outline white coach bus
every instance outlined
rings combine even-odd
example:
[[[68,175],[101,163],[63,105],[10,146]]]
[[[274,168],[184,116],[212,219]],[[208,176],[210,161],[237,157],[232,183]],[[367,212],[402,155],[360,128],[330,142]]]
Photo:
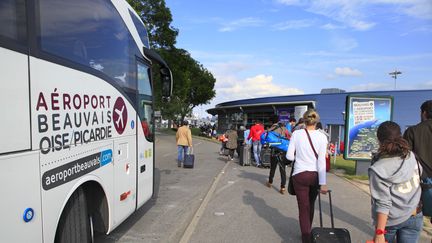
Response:
[[[136,210],[152,197],[153,191],[154,166],[153,85],[151,67],[156,62],[161,68],[159,74],[163,95],[168,97],[172,91],[172,75],[166,63],[150,48],[146,30],[140,18],[124,0],[0,0],[0,7],[0,175],[0,242],[91,242],[94,232],[109,233]]]

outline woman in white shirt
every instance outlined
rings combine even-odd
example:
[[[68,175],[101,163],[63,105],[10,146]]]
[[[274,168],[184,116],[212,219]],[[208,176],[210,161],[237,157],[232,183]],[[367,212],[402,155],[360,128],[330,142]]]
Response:
[[[293,169],[293,183],[298,204],[299,214],[299,220],[302,236],[302,243],[310,242],[311,238],[311,226],[313,221],[314,211],[314,204],[319,191],[324,194],[328,191],[326,184],[326,168],[325,159],[327,144],[327,140],[326,136],[316,129],[316,125],[319,121],[319,115],[315,110],[311,109],[304,113],[303,117],[307,128],[294,131],[292,135],[286,156],[288,160],[295,161]],[[310,135],[310,141],[308,137]]]

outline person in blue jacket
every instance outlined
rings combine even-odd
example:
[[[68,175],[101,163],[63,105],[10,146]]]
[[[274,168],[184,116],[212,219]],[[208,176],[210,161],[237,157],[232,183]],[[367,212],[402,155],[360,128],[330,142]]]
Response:
[[[285,158],[286,152],[276,148],[272,148],[270,162],[270,169],[268,181],[266,183],[267,187],[271,188],[272,186],[274,176],[276,168],[279,164],[279,168],[281,179],[281,183],[279,191],[282,195],[286,193],[286,171],[285,169],[288,162]],[[278,117],[274,115],[273,119],[274,123],[266,132],[275,132],[280,136],[284,138],[288,139],[290,132],[286,129],[285,124],[278,122]]]

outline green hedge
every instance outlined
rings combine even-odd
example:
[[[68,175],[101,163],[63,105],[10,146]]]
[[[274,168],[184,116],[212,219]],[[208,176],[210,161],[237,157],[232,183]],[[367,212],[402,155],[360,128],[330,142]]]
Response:
[[[199,128],[191,128],[191,131],[192,135],[197,136],[199,136],[201,131],[200,130]]]
[[[355,175],[355,161],[351,160],[345,160],[341,155],[336,157],[336,164],[333,164],[334,160],[334,158],[332,155],[331,160],[331,168],[334,169],[341,169],[345,170],[345,174],[350,175]]]

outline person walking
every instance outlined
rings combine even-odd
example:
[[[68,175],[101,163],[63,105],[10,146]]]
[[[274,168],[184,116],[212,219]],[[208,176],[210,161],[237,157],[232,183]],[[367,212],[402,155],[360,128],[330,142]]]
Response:
[[[303,117],[306,127],[303,129],[295,130],[292,134],[286,157],[289,161],[294,161],[293,172],[293,184],[297,199],[299,214],[299,220],[303,243],[309,243],[311,240],[311,227],[314,216],[314,207],[315,201],[319,192],[326,194],[328,190],[326,183],[326,170],[325,157],[327,145],[327,139],[324,134],[318,131],[315,127],[320,118],[318,113],[314,109],[310,109],[304,113]]]
[[[185,156],[188,152],[188,148],[193,146],[192,145],[192,141],[191,130],[190,131],[188,124],[188,120],[187,122],[186,120],[182,122],[182,126],[177,129],[176,136],[176,140],[178,151],[178,167],[181,167],[184,160]]]
[[[286,166],[288,161],[286,159],[286,152],[280,150],[273,147],[271,151],[270,164],[270,168],[269,177],[267,183],[266,182],[267,187],[272,188],[273,179],[275,174],[276,167],[280,166],[279,167],[280,174],[281,178],[281,183],[279,192],[282,194],[286,194]],[[280,137],[287,138],[287,140],[290,135],[284,124],[279,122],[276,115],[273,119],[274,123],[267,132],[273,132],[277,133]]]
[[[326,172],[329,172],[330,170],[331,165],[330,160],[331,156],[330,158],[331,151],[330,153],[330,146],[329,144],[330,140],[330,136],[323,128],[323,126],[321,122],[318,122],[316,125],[316,129],[325,135],[327,139],[327,144],[328,144],[326,152]]]
[[[432,140],[432,100],[428,100],[423,103],[420,108],[421,112],[420,111],[421,122],[414,126],[408,128],[405,132],[403,137],[406,139],[412,150],[419,158],[422,162],[422,165],[424,169],[424,176],[428,177],[432,177],[432,152],[431,148]]]
[[[298,122],[292,129],[293,132],[297,130],[303,129],[307,126],[305,124],[305,120],[304,118],[300,118],[298,121]]]
[[[244,133],[246,129],[244,126],[239,126],[239,129],[237,131],[237,146],[236,151],[239,158],[240,158],[240,150],[241,150],[245,140]]]
[[[295,117],[291,117],[290,116],[289,121],[286,125],[287,130],[290,132],[290,137],[293,131],[293,129],[296,123],[296,121]]]
[[[411,152],[408,142],[402,138],[400,127],[397,123],[390,121],[386,121],[379,126],[377,132],[377,136],[379,143],[378,153],[373,158],[371,167],[369,169],[369,177],[370,191],[372,199],[372,218],[376,229],[374,239],[374,243],[382,243],[386,242],[391,243],[407,243],[418,242],[423,225],[423,217],[420,204],[421,191],[419,175],[421,170],[413,152]]]
[[[248,139],[250,132],[250,127],[251,127],[250,125],[246,125],[246,130],[244,132],[244,136],[242,136],[246,139],[244,141],[244,145],[245,145],[249,147],[253,146],[252,145],[252,143],[251,138]]]
[[[226,144],[226,148],[229,149],[228,161],[229,160],[233,160],[234,156],[234,153],[238,145],[238,135],[234,125],[232,125],[229,130],[226,131],[225,135],[228,140],[227,140]]]
[[[260,159],[260,155],[262,146],[260,141],[260,137],[263,132],[264,132],[264,128],[263,123],[262,125],[260,121],[255,121],[253,126],[251,127],[249,135],[247,139],[252,139],[253,151],[255,162],[257,167],[262,167]]]

